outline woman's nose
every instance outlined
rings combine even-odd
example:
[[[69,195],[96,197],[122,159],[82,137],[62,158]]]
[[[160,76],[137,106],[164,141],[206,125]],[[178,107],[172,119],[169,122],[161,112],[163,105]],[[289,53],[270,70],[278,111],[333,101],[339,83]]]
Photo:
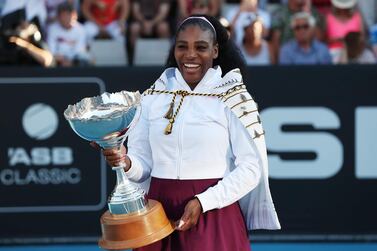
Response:
[[[187,50],[186,57],[189,58],[195,58],[197,56],[197,52],[196,52],[195,48],[190,48]]]

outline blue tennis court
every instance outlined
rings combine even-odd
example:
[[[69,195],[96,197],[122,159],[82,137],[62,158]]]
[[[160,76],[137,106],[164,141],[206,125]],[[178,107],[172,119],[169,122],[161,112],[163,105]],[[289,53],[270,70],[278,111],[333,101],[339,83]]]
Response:
[[[339,251],[337,250],[346,251],[377,251],[377,243],[307,243],[303,244],[289,243],[275,243],[271,244],[265,243],[257,243],[252,245],[252,250],[255,251],[320,251]],[[57,251],[91,251],[100,250],[97,245],[47,245],[43,246],[10,246],[0,247],[0,251],[48,251],[52,250]]]

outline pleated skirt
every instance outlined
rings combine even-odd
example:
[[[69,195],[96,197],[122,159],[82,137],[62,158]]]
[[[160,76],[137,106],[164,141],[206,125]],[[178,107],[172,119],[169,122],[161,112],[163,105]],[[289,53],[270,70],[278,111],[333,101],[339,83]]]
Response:
[[[223,208],[211,210],[201,215],[197,225],[186,231],[175,231],[170,235],[162,240],[141,248],[135,249],[135,251],[250,251],[250,244],[244,219],[238,203],[237,202]],[[152,178],[148,195],[148,198],[160,201],[169,219],[176,221],[180,219],[183,214],[187,202],[194,198],[194,196],[217,184],[220,179],[188,180],[179,180]]]

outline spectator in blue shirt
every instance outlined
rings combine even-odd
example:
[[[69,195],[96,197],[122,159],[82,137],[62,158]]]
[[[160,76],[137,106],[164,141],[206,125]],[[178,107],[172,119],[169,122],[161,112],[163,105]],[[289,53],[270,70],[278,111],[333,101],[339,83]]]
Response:
[[[374,53],[377,59],[377,24],[376,24],[372,26],[370,30],[370,42]]]
[[[319,41],[315,37],[315,20],[313,16],[306,12],[300,12],[293,15],[291,19],[291,27],[293,30],[295,38],[285,43],[282,47],[280,51],[279,62],[281,64],[331,64],[331,57],[329,52],[327,46]]]

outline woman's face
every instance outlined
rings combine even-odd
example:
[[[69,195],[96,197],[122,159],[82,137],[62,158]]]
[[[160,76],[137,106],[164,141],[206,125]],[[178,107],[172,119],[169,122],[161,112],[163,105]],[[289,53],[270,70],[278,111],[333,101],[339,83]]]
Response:
[[[176,43],[174,49],[174,55],[179,69],[185,81],[190,85],[194,85],[198,84],[205,74],[209,68],[213,67],[213,61],[218,55],[218,45],[214,44],[213,37],[212,33],[207,30],[202,30],[199,26],[195,25],[188,25],[185,29],[180,31],[177,36]]]

